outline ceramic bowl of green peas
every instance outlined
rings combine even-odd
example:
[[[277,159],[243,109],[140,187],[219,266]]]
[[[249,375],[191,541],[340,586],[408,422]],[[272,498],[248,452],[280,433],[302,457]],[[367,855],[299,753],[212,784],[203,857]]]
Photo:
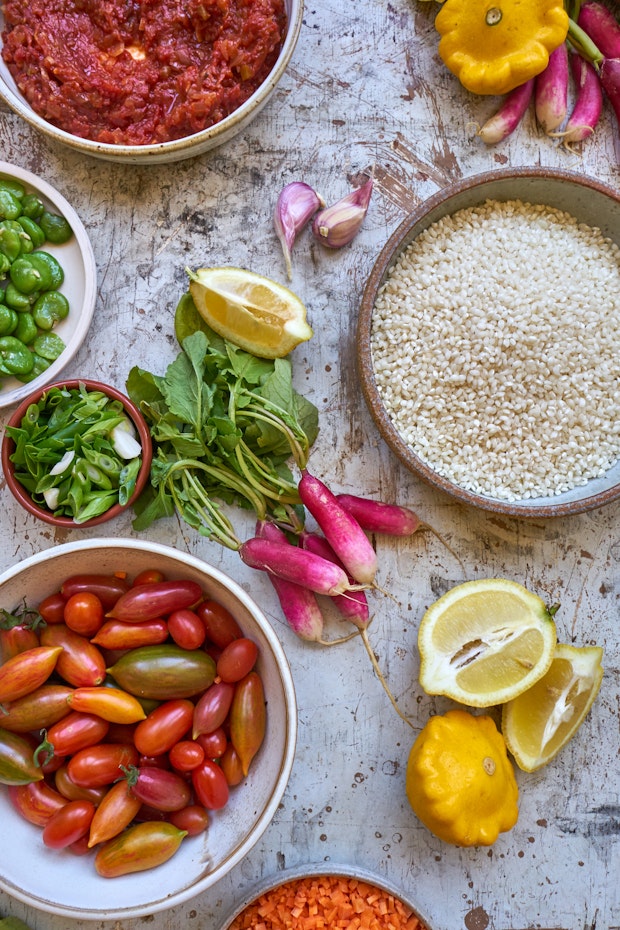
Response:
[[[133,504],[144,489],[150,476],[152,449],[149,427],[138,409],[129,398],[113,386],[89,379],[64,379],[44,386],[25,397],[9,418],[2,441],[0,457],[7,486],[18,503],[32,515],[51,525],[68,529],[82,529],[96,526],[119,515]]]
[[[26,170],[5,162],[0,162],[0,409],[18,403],[34,389],[54,380],[75,355],[82,343],[91,324],[96,298],[96,264],[88,235],[76,212],[64,197],[47,182]]]

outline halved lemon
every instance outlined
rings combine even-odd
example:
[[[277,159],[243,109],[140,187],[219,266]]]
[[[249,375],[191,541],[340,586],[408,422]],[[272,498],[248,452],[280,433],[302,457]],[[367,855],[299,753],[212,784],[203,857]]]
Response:
[[[505,704],[502,710],[502,731],[508,747],[519,767],[524,771],[532,772],[548,763],[566,744],[574,735],[592,706],[601,685],[603,670],[601,664],[603,649],[597,646],[576,647],[565,644],[558,644],[551,665],[543,677],[524,693]]]
[[[313,332],[306,319],[306,309],[299,297],[286,287],[262,275],[233,266],[186,270],[190,278],[190,293],[198,311],[212,329],[233,344],[259,357],[268,358],[284,357],[298,345],[311,338]]]
[[[551,663],[556,643],[556,631],[553,614],[539,597],[518,583],[505,579],[486,579],[462,583],[451,589],[427,609],[420,624],[418,642],[421,661],[419,677],[421,685],[427,693],[444,695],[462,703],[477,707],[485,707],[506,702],[529,688],[544,675]]]

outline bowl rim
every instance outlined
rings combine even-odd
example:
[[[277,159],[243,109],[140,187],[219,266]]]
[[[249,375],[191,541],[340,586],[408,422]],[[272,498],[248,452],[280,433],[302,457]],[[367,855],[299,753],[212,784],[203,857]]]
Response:
[[[241,128],[248,119],[260,111],[285,72],[296,46],[303,22],[304,0],[290,0],[290,10],[287,14],[287,30],[276,62],[264,81],[244,103],[223,119],[201,131],[177,140],[139,146],[102,143],[76,136],[55,126],[35,113],[19,92],[10,87],[0,73],[0,96],[10,108],[34,128],[42,132],[50,138],[88,155],[114,160],[126,160],[139,163],[158,160],[158,156],[164,156],[170,159],[176,154],[179,158],[192,156],[220,144]]]
[[[359,307],[356,338],[356,366],[365,402],[378,431],[390,449],[410,471],[422,477],[427,483],[464,503],[487,511],[525,518],[558,517],[586,512],[608,504],[620,497],[620,481],[615,486],[569,501],[536,505],[534,497],[531,504],[510,502],[478,494],[461,487],[440,475],[417,455],[403,440],[388,414],[376,384],[370,345],[374,305],[378,291],[397,257],[416,237],[407,238],[414,228],[453,197],[473,191],[492,182],[525,179],[566,182],[611,198],[620,208],[620,193],[593,177],[562,169],[526,167],[496,169],[463,178],[437,191],[418,205],[398,226],[390,236],[377,257],[364,287]]]
[[[131,538],[96,537],[88,539],[53,545],[22,560],[0,574],[0,587],[26,569],[71,553],[92,551],[102,548],[148,552],[156,557],[171,558],[192,570],[200,572],[229,590],[256,621],[271,650],[278,669],[284,695],[286,734],[285,752],[279,767],[277,780],[271,790],[269,800],[255,825],[251,839],[247,836],[232,851],[222,875],[213,882],[211,873],[206,874],[194,884],[177,892],[171,901],[164,888],[161,900],[133,907],[112,908],[103,906],[96,911],[85,912],[70,907],[32,899],[30,895],[6,882],[0,873],[0,889],[24,903],[51,914],[90,921],[119,920],[150,915],[168,910],[192,899],[216,886],[218,881],[243,859],[267,829],[274,817],[289,780],[295,758],[298,723],[296,692],[290,664],[283,647],[265,613],[255,600],[229,575],[210,563],[194,555],[157,542]]]
[[[77,248],[81,255],[84,268],[84,279],[85,285],[75,331],[68,345],[46,370],[36,378],[12,390],[9,397],[0,393],[0,408],[12,406],[48,380],[57,377],[71,360],[83,342],[90,327],[95,308],[97,295],[97,268],[93,247],[85,227],[76,211],[66,198],[46,180],[24,168],[8,162],[0,161],[0,177],[8,177],[22,182],[26,187],[33,188],[60,211],[72,228]]]
[[[232,923],[248,906],[261,896],[289,882],[308,877],[336,877],[356,879],[375,886],[400,900],[421,922],[427,930],[433,930],[433,926],[414,900],[401,888],[391,881],[365,867],[330,860],[296,865],[262,878],[249,887],[243,894],[243,900],[230,907],[216,930],[229,930]]]
[[[15,450],[15,442],[8,434],[5,428],[0,449],[0,458],[7,486],[15,498],[30,514],[51,525],[67,529],[89,529],[116,517],[128,509],[143,491],[149,478],[152,459],[152,443],[149,428],[141,412],[129,397],[113,386],[93,379],[83,378],[68,378],[46,384],[23,399],[11,415],[6,425],[13,427],[19,426],[29,406],[49,391],[55,388],[77,389],[82,384],[89,391],[100,391],[114,400],[120,401],[137,429],[142,447],[142,462],[136,481],[135,489],[125,505],[116,503],[102,514],[78,525],[70,517],[57,517],[37,505],[22,485],[15,479],[13,466],[9,458]]]

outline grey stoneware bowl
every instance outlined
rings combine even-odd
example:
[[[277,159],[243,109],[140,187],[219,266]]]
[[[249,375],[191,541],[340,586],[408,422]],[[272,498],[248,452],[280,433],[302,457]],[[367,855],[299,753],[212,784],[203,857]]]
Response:
[[[605,237],[620,247],[620,194],[595,179],[568,171],[524,167],[498,170],[463,179],[434,194],[405,219],[390,237],[378,256],[364,290],[359,311],[356,346],[358,371],[366,404],[382,438],[405,466],[436,488],[467,504],[489,511],[527,518],[565,516],[595,509],[620,497],[620,461],[616,461],[606,473],[570,490],[547,496],[508,500],[473,492],[442,475],[419,456],[401,435],[382,399],[373,362],[372,344],[373,314],[378,294],[402,252],[428,227],[459,210],[482,205],[488,200],[501,201],[515,200],[552,207],[568,213],[587,226],[599,228]],[[567,275],[578,272],[567,268]]]

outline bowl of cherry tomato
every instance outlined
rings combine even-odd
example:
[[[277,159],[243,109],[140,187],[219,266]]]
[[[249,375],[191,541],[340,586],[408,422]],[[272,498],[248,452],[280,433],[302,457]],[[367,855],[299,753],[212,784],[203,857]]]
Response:
[[[35,908],[76,919],[122,920],[166,910],[210,889],[246,855],[271,823],[288,781],[294,758],[297,728],[296,698],[288,661],[266,617],[244,590],[222,572],[196,557],[150,541],[99,538],[59,545],[19,562],[0,577],[0,698],[4,711],[0,727],[0,818],[12,841],[0,850],[0,889]]]

